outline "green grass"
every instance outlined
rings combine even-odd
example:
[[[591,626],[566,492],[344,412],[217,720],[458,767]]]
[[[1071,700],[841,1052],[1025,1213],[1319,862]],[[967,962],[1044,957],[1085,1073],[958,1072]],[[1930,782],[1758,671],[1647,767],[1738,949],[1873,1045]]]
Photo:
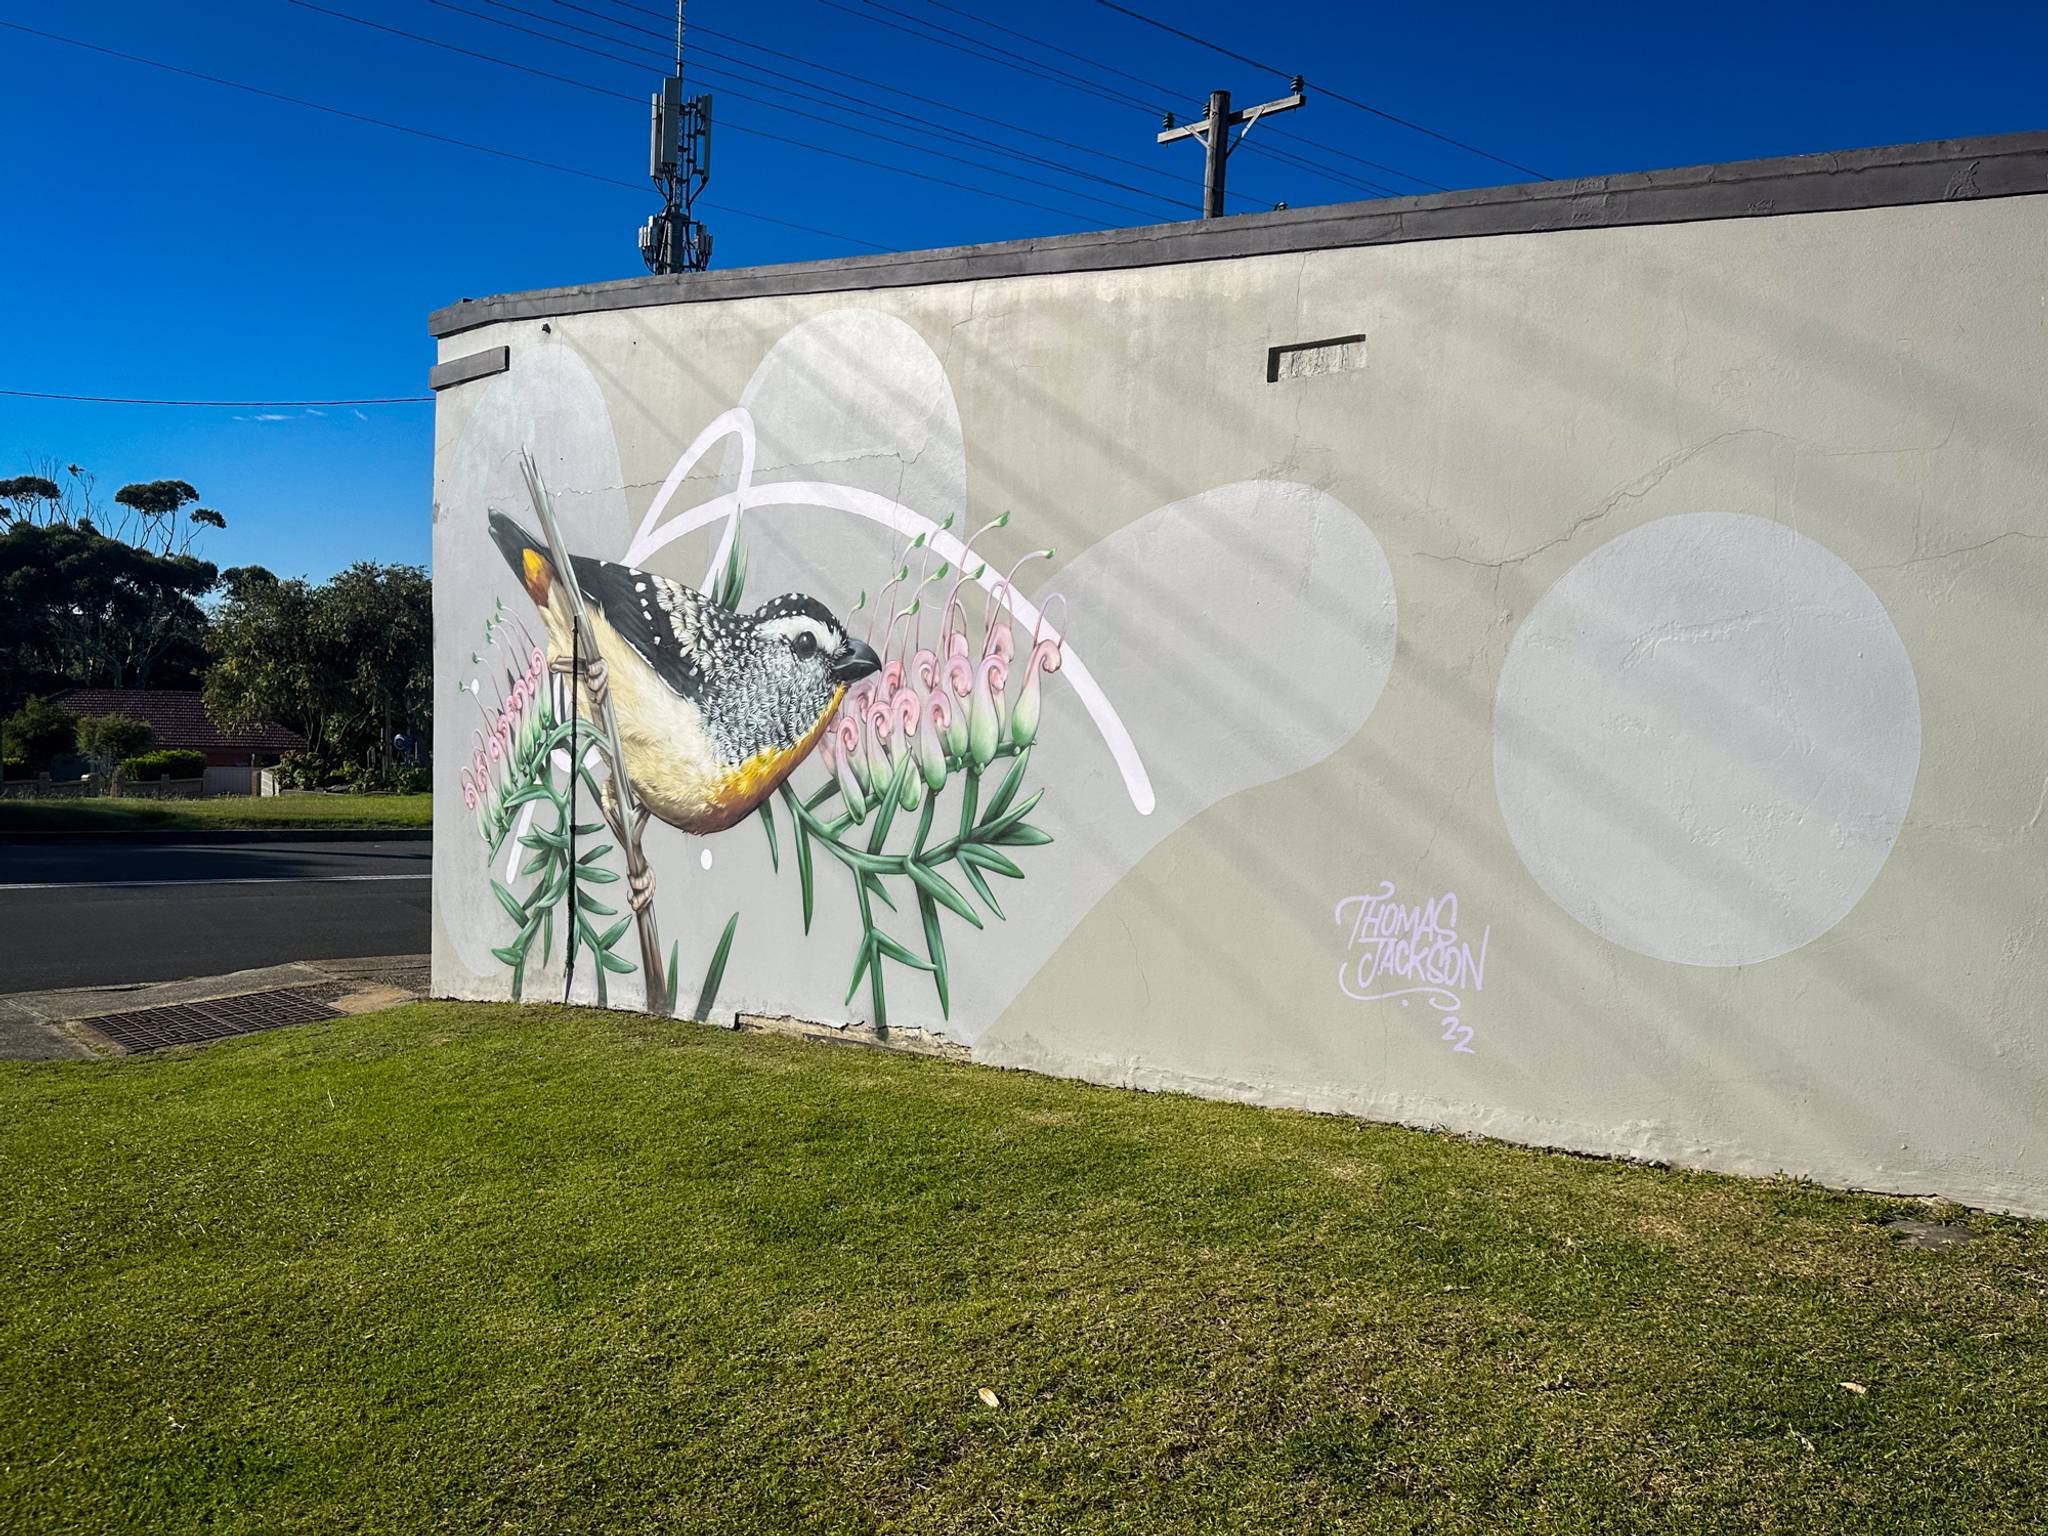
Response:
[[[7,1064],[0,1072],[0,1505],[12,1530],[279,1532],[1835,1532],[2037,1531],[2048,1504],[2048,1227],[1969,1215],[1979,1240],[1956,1251],[1905,1250],[1875,1224],[1909,1203],[1607,1163],[1419,1133],[591,1012],[430,1004],[124,1063]]]
[[[112,797],[83,800],[0,800],[0,835],[10,832],[175,829],[319,828],[430,828],[433,804],[430,795],[310,794],[267,797],[231,795],[189,800],[164,800]]]

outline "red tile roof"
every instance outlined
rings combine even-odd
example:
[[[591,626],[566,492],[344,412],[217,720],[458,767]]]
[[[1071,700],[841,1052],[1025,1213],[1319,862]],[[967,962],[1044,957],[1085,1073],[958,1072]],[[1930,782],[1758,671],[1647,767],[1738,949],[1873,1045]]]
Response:
[[[228,732],[216,725],[204,708],[201,693],[195,690],[162,690],[73,688],[51,695],[51,702],[76,716],[122,715],[147,722],[153,728],[158,747],[194,749],[210,753],[278,753],[303,751],[308,743],[297,733],[271,723],[246,731]]]

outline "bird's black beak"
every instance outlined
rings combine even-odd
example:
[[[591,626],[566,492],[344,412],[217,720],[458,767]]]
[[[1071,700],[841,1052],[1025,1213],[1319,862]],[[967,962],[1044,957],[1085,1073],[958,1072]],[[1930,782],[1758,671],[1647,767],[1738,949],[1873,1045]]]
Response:
[[[840,683],[851,683],[879,671],[881,667],[881,659],[869,645],[861,641],[849,639],[831,663],[830,676]]]

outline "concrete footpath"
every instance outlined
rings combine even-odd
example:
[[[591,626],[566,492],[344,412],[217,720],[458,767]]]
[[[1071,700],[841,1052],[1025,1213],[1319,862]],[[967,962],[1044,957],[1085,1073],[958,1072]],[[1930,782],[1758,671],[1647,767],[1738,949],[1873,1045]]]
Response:
[[[368,1012],[415,1000],[428,991],[428,959],[424,954],[296,962],[185,980],[0,994],[0,1058],[44,1060],[122,1056],[182,1044],[195,1044],[313,1019]]]

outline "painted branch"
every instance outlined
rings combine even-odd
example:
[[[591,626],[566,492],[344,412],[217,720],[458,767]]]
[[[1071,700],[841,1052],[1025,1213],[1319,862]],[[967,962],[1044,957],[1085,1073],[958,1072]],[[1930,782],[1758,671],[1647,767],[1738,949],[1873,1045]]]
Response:
[[[617,804],[617,816],[606,815],[625,855],[631,888],[644,887],[649,870],[640,841],[646,818],[631,784],[611,696],[607,688],[598,708]],[[586,663],[601,661],[587,609],[544,484],[531,454],[522,450],[522,466],[531,499],[549,545],[557,577],[567,595],[578,634],[578,645]],[[668,993],[652,900],[634,909],[648,1010],[666,1009]],[[571,687],[580,686],[581,679],[572,679]]]

